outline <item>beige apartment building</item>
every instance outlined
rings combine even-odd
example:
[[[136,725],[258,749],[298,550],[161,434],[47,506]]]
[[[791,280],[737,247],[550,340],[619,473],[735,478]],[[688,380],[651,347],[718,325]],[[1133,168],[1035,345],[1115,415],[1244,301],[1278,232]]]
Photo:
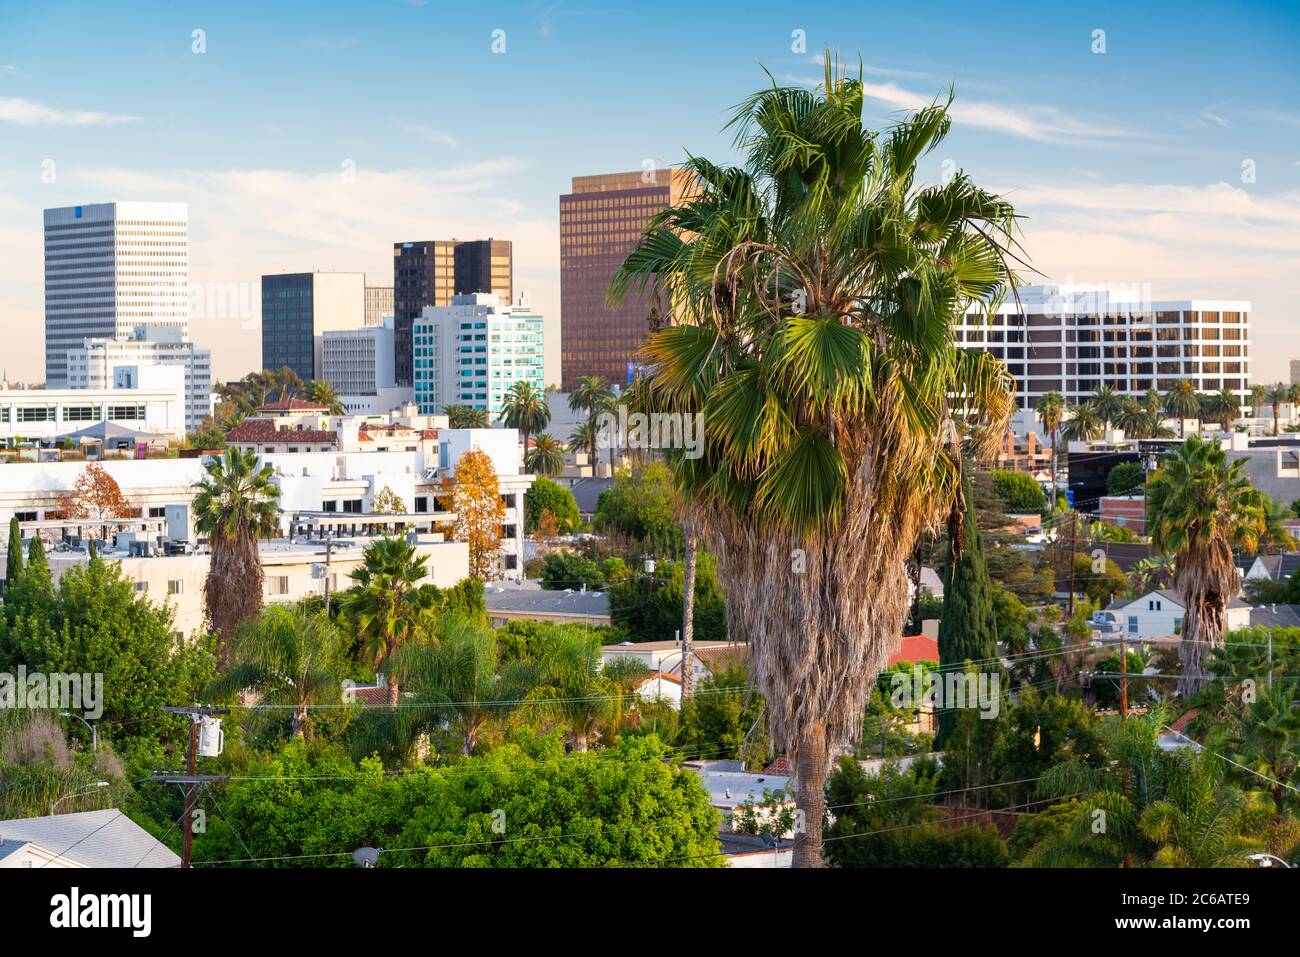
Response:
[[[691,175],[680,169],[651,169],[641,171],[573,177],[571,193],[560,196],[561,282],[561,337],[562,391],[572,391],[582,376],[600,376],[609,383],[625,386],[631,382],[634,359],[648,330],[649,301],[646,296],[629,294],[621,304],[612,307],[605,301],[610,281],[655,214],[680,201],[689,190]]]

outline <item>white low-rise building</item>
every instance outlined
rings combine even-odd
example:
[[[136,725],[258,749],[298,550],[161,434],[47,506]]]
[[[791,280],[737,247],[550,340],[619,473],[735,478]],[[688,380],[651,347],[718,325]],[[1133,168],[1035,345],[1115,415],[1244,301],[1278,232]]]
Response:
[[[27,443],[48,445],[60,438],[100,422],[109,422],[132,430],[180,439],[186,434],[186,406],[183,368],[158,366],[149,376],[150,385],[138,388],[64,389],[0,389],[0,448],[13,448]]]

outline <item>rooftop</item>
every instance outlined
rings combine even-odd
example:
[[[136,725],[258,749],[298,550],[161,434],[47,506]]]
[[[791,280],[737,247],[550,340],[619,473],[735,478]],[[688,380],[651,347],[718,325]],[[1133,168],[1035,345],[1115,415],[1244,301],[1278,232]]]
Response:
[[[488,586],[485,593],[486,606],[489,613],[498,612],[596,617],[609,615],[609,596],[603,592],[582,592],[571,590],[543,590],[536,581],[527,581],[521,584],[509,582],[494,583]]]
[[[0,858],[7,856],[24,844],[32,844],[52,854],[91,868],[177,867],[181,862],[178,856],[116,808],[0,821]]]

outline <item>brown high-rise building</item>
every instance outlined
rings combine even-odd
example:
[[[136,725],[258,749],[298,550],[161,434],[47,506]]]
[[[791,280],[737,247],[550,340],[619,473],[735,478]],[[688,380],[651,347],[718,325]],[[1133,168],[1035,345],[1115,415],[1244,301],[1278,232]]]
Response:
[[[652,216],[682,199],[692,179],[682,170],[670,169],[573,177],[571,193],[560,196],[562,390],[572,391],[581,376],[600,376],[608,382],[625,386],[631,381],[631,366],[648,330],[647,317],[649,306],[645,295],[630,292],[619,306],[606,305],[606,294],[613,275],[636,244]]]
[[[503,305],[510,305],[513,294],[512,242],[488,239],[474,241],[440,240],[400,243],[394,243],[393,313],[395,318],[394,377],[399,386],[413,383],[412,325],[426,306],[449,306],[453,295],[482,292],[496,294]]]

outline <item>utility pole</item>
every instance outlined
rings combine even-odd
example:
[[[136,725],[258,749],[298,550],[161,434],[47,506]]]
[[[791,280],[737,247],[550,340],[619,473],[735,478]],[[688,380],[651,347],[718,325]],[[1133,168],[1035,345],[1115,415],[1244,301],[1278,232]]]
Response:
[[[164,706],[162,710],[171,713],[187,715],[190,720],[189,737],[187,753],[187,771],[186,775],[168,774],[154,774],[151,779],[163,783],[174,783],[183,786],[185,800],[182,863],[182,868],[191,868],[194,805],[197,785],[226,780],[226,775],[197,775],[197,757],[202,720],[206,717],[228,714],[230,709],[194,704],[190,706]]]
[[[1077,522],[1077,513],[1071,511],[1071,529],[1069,559],[1070,567],[1070,592],[1068,600],[1068,608],[1067,619],[1072,619],[1073,615],[1075,598],[1076,572]]]
[[[693,694],[693,671],[691,655],[691,645],[693,638],[693,618],[696,580],[697,544],[695,528],[691,516],[685,518],[684,590],[683,595],[683,618],[681,635],[682,647],[682,697],[684,701]]]
[[[1128,711],[1127,664],[1127,650],[1126,639],[1122,634],[1121,639],[1121,695],[1120,710],[1122,723],[1126,723]],[[1123,770],[1123,793],[1127,799],[1130,788],[1130,778],[1127,758],[1125,756]],[[1125,853],[1124,868],[1132,868],[1132,858],[1131,853]]]
[[[330,601],[331,597],[330,588],[330,572],[332,552],[333,536],[332,532],[327,531],[326,536],[324,574],[324,610],[327,618],[330,610]]]

